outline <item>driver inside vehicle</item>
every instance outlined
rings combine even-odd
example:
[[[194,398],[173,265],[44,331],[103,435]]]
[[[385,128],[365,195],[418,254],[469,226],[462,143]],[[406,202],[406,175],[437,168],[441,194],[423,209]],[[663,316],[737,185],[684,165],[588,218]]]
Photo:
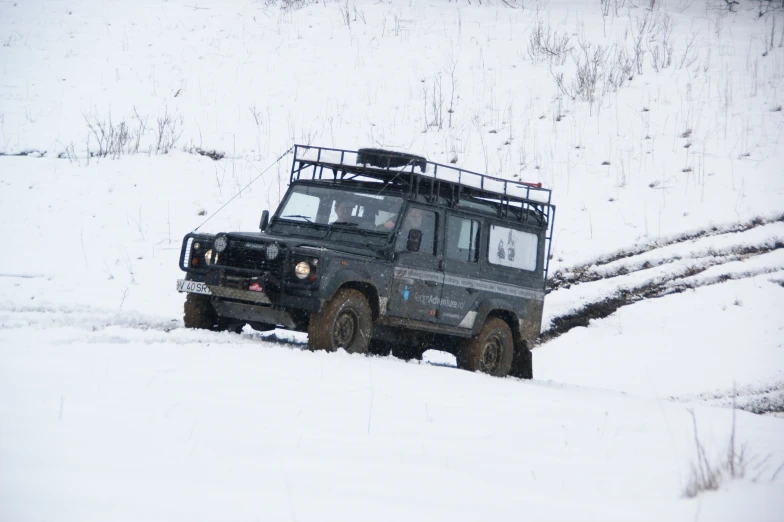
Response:
[[[357,223],[358,220],[352,215],[354,207],[354,205],[344,201],[343,201],[336,203],[335,212],[338,218],[333,222],[352,223]]]

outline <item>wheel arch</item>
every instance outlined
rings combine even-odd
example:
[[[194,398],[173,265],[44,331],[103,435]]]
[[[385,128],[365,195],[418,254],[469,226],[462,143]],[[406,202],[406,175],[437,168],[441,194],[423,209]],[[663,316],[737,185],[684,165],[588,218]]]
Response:
[[[374,321],[378,318],[380,313],[378,292],[375,286],[371,282],[354,280],[352,281],[345,281],[332,293],[333,297],[338,290],[346,288],[356,290],[363,294],[367,300],[371,310],[372,318]]]
[[[497,317],[505,321],[512,330],[515,342],[520,335],[519,327],[520,323],[517,313],[511,303],[503,299],[492,298],[484,301],[480,304],[475,321],[472,328],[472,336],[477,335],[488,318],[493,317]]]

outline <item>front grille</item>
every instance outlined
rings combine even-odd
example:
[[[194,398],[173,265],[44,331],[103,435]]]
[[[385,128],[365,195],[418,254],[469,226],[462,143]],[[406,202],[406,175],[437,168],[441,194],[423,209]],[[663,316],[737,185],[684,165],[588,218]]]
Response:
[[[254,243],[242,241],[237,241],[231,240],[226,250],[220,254],[218,261],[218,265],[222,266],[253,270],[259,270],[268,271],[280,277],[280,269],[284,256],[282,247],[274,260],[268,260],[266,256],[266,251],[267,243]]]

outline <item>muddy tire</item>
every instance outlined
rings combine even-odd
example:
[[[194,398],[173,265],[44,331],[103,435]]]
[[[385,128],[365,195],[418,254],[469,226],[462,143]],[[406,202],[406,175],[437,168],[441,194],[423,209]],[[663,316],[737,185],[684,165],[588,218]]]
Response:
[[[337,291],[331,300],[318,312],[312,314],[308,326],[308,345],[311,350],[320,350],[335,351],[339,348],[343,348],[347,353],[367,353],[372,333],[372,319],[371,310],[364,295],[357,290],[344,288]]]
[[[184,306],[184,314],[183,318],[185,327],[188,328],[215,330],[217,326],[217,316],[214,309],[211,304],[208,296],[192,293],[187,294]]]
[[[512,333],[508,325],[498,317],[492,317],[487,319],[478,335],[462,342],[457,358],[458,367],[470,371],[480,371],[495,376],[503,377],[509,373],[512,363],[514,350]]]
[[[183,320],[186,328],[190,328],[205,329],[215,331],[227,331],[235,333],[240,333],[244,327],[244,323],[218,317],[210,301],[209,296],[191,293],[186,296]]]

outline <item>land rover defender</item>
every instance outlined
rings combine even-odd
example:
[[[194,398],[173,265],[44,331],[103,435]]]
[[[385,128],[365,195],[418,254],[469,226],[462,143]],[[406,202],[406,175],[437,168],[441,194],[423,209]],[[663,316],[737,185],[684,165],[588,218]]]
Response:
[[[190,233],[184,237],[179,263],[186,276],[176,284],[179,291],[187,293],[184,308],[185,327],[239,331],[247,324],[260,331],[281,327],[308,333],[309,348],[333,351],[341,348],[350,353],[390,354],[404,358],[420,358],[425,350],[433,348],[455,354],[459,368],[501,376],[533,377],[530,344],[539,335],[555,210],[550,191],[536,184],[498,178],[428,161],[415,155],[378,149],[345,150],[296,145],[287,191],[274,215],[262,212],[259,232]]]

